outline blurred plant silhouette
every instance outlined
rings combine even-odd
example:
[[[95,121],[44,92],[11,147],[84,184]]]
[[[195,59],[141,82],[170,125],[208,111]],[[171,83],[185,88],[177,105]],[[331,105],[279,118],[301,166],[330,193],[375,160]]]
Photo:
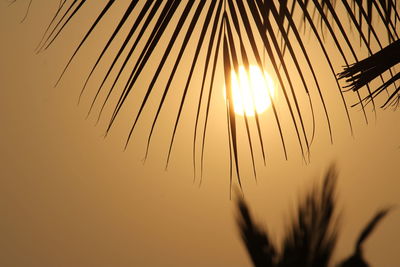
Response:
[[[237,222],[242,240],[254,265],[257,266],[316,267],[332,266],[332,255],[335,248],[339,230],[338,227],[339,217],[337,212],[335,195],[337,175],[334,167],[332,167],[326,172],[321,188],[315,187],[303,197],[299,204],[291,223],[286,230],[286,234],[282,243],[282,247],[279,251],[276,245],[272,242],[268,231],[256,223],[250,213],[248,206],[242,197],[237,197]],[[361,233],[356,243],[354,252],[350,257],[336,266],[344,267],[354,267],[369,266],[363,257],[362,248],[363,244],[381,220],[388,212],[389,212],[389,208],[378,211],[374,217],[370,220]]]
[[[38,53],[46,50],[62,37],[69,26],[89,9],[96,6],[103,6],[93,17],[91,25],[79,25],[87,28],[56,84],[58,84],[66,71],[93,34],[109,36],[104,44],[95,47],[99,54],[92,67],[81,90],[80,98],[85,95],[88,84],[95,73],[100,73],[100,79],[88,112],[98,109],[98,117],[110,116],[106,132],[110,131],[123,107],[128,109],[134,114],[126,145],[131,138],[145,109],[153,108],[146,149],[147,156],[156,125],[171,95],[179,99],[174,110],[168,108],[168,113],[173,114],[170,143],[166,161],[168,166],[178,127],[182,120],[182,114],[189,109],[194,122],[192,145],[194,170],[198,166],[203,169],[204,149],[212,105],[219,97],[213,89],[218,86],[222,87],[220,80],[225,80],[226,112],[224,126],[227,130],[231,173],[236,173],[240,185],[238,133],[242,131],[246,137],[254,173],[256,174],[256,158],[261,158],[265,165],[266,153],[263,121],[258,114],[241,116],[234,113],[230,77],[232,69],[237,72],[241,65],[248,69],[250,65],[256,65],[271,72],[282,98],[278,102],[272,99],[270,120],[282,146],[282,155],[287,159],[287,138],[296,138],[298,148],[304,160],[309,161],[309,149],[314,139],[316,126],[315,112],[323,114],[326,124],[317,126],[325,129],[333,143],[330,111],[326,104],[325,95],[328,88],[321,88],[321,74],[330,73],[342,101],[341,105],[345,111],[350,131],[353,132],[348,105],[341,89],[337,75],[350,83],[349,88],[355,92],[367,123],[369,118],[365,108],[369,102],[375,112],[375,97],[385,90],[389,94],[383,105],[398,105],[399,99],[396,83],[400,76],[393,67],[400,61],[398,33],[400,17],[396,0],[279,0],[255,0],[185,1],[171,0],[139,1],[127,0],[114,1],[59,0],[59,5],[37,49]],[[316,68],[313,55],[318,51],[325,62],[325,68]],[[378,77],[383,84],[373,91],[369,86],[369,82]],[[139,100],[138,107],[124,106],[129,96]],[[111,21],[106,19],[112,12],[114,25],[111,31],[104,26]],[[340,72],[335,63],[338,58],[346,68]],[[282,112],[288,115],[289,123],[282,124]],[[359,37],[359,45],[351,37],[352,33]],[[362,96],[359,91],[366,86],[366,97]],[[306,46],[310,37],[315,43],[310,47]],[[105,106],[111,106],[111,112],[106,116]],[[361,61],[365,56],[365,51],[371,56]],[[313,110],[318,105],[322,111]],[[333,44],[333,48],[328,48],[327,43]],[[150,79],[146,82],[144,78],[149,75]],[[145,92],[137,95],[139,89]],[[189,100],[191,93],[195,100]]]

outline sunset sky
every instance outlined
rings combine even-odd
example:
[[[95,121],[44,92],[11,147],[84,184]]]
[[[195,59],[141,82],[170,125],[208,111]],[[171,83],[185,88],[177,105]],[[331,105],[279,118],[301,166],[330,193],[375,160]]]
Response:
[[[150,147],[149,156],[143,165],[148,122],[144,119],[125,151],[125,141],[132,122],[131,111],[126,109],[105,139],[104,135],[108,120],[103,119],[96,125],[96,114],[86,117],[97,84],[89,84],[87,92],[77,106],[79,94],[86,76],[98,54],[95,46],[107,39],[98,33],[96,39],[90,41],[58,85],[53,87],[66,62],[93,19],[90,12],[97,13],[100,9],[86,10],[88,16],[80,16],[49,49],[37,55],[34,51],[58,5],[58,1],[34,1],[26,19],[21,23],[29,1],[20,1],[10,6],[6,0],[0,4],[0,150],[0,266],[251,266],[251,262],[240,239],[235,222],[235,202],[230,199],[229,162],[226,133],[219,120],[226,118],[222,83],[212,108],[216,115],[210,121],[210,132],[205,150],[205,173],[200,187],[198,175],[193,182],[192,137],[191,118],[185,116],[166,172],[165,165],[171,129],[168,111],[162,118]],[[293,138],[288,140],[289,160],[285,159],[271,122],[271,109],[261,116],[265,121],[267,154],[266,167],[257,158],[257,182],[253,177],[250,160],[244,160],[242,174],[243,193],[255,217],[279,240],[299,198],[314,182],[318,182],[327,168],[334,162],[339,171],[338,192],[338,205],[341,215],[339,243],[334,258],[336,263],[350,254],[361,230],[378,209],[389,206],[396,206],[377,228],[365,245],[365,256],[372,266],[400,266],[400,137],[400,111],[377,109],[376,119],[368,106],[369,125],[364,122],[360,107],[350,108],[355,136],[351,135],[337,89],[331,76],[325,75],[322,84],[332,119],[334,143],[332,145],[320,109],[317,113],[316,136],[311,148],[310,162],[304,162]],[[350,104],[355,102],[354,93],[348,92],[344,95]],[[338,59],[334,66],[339,73],[343,64]],[[167,109],[175,103],[172,98]],[[327,67],[317,62],[318,68]],[[314,60],[321,56],[315,53]],[[309,46],[315,45],[311,39]]]

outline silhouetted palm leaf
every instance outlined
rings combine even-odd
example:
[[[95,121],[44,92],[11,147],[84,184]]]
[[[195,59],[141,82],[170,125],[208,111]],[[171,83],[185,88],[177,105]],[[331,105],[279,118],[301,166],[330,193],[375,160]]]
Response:
[[[251,217],[250,212],[246,204],[243,199],[238,199],[239,216],[238,221],[239,226],[242,239],[245,245],[254,265],[257,266],[275,266],[276,258],[277,257],[275,248],[269,239],[267,232],[262,228],[256,225]]]
[[[335,171],[332,167],[325,176],[321,191],[316,188],[306,195],[302,202],[299,203],[299,207],[295,218],[294,218],[283,244],[283,249],[280,261],[280,266],[327,266],[331,258],[336,242],[337,236],[337,232],[335,220],[335,193],[336,175]]]
[[[104,5],[73,53],[61,75],[58,83],[73,60],[96,29],[101,28],[107,14],[122,4],[126,10],[114,19],[119,22],[111,33],[102,33],[110,36],[103,48],[99,50],[99,55],[88,75],[81,92],[82,97],[89,82],[107,56],[114,59],[105,63],[107,67],[88,112],[98,106],[99,118],[104,115],[105,106],[112,106],[107,132],[111,129],[128,97],[135,94],[138,87],[146,89],[136,110],[127,140],[128,144],[141,116],[159,87],[155,85],[163,74],[169,77],[163,87],[153,118],[147,144],[146,157],[156,125],[170,94],[180,98],[176,112],[173,130],[167,157],[168,164],[176,135],[190,90],[196,92],[197,102],[190,105],[197,108],[193,133],[193,160],[195,169],[198,156],[203,167],[204,149],[212,101],[214,97],[213,88],[220,85],[216,79],[224,74],[227,117],[226,126],[231,154],[231,174],[234,167],[240,184],[238,136],[239,131],[244,131],[247,137],[254,173],[256,174],[255,157],[262,156],[264,163],[266,151],[263,139],[262,123],[257,113],[254,118],[246,114],[239,116],[234,113],[230,82],[231,70],[238,71],[239,64],[248,69],[250,64],[258,65],[264,69],[268,66],[274,74],[274,79],[278,81],[280,94],[284,98],[278,103],[272,98],[272,110],[284,155],[287,159],[286,139],[290,136],[296,136],[299,149],[305,161],[309,156],[309,149],[315,134],[314,101],[319,98],[332,142],[331,118],[320,83],[321,77],[327,70],[316,69],[309,54],[316,49],[307,47],[302,29],[309,28],[324,56],[341,97],[351,131],[352,125],[346,102],[336,78],[336,71],[331,59],[340,54],[343,64],[350,67],[350,62],[358,62],[358,53],[342,21],[347,16],[352,27],[360,37],[360,47],[373,55],[374,49],[372,42],[378,43],[379,48],[398,39],[397,29],[399,16],[395,0],[373,0],[369,1],[349,0],[335,1],[331,0],[287,0],[283,1],[261,0],[179,1],[175,0],[135,1],[120,1],[110,0],[103,2],[80,0],[61,0],[59,7],[47,30],[37,51],[43,51],[53,44],[79,12],[83,12],[83,6]],[[282,127],[282,115],[279,110],[287,110],[293,127]],[[382,86],[378,91],[386,88],[399,77],[391,72],[391,76],[387,82],[381,75]],[[323,40],[329,38],[333,40],[336,52],[328,53]],[[387,33],[387,40],[378,34],[377,26],[383,26]],[[374,92],[366,84],[370,101],[374,104]],[[368,121],[362,98],[358,95],[366,121]],[[144,85],[142,78],[150,74],[150,84]],[[336,5],[346,11],[345,15],[338,14]],[[254,146],[260,146],[261,156],[255,153]],[[112,103],[112,94],[119,94],[117,100]],[[310,113],[311,121],[305,120],[306,114]],[[308,98],[308,102],[300,101],[301,96]],[[201,85],[194,84],[196,79],[202,80]],[[200,139],[200,156],[198,152],[198,139]],[[110,48],[115,45],[119,46],[117,51]],[[183,78],[183,82],[177,82],[177,77]],[[195,47],[193,51],[188,51],[188,47]],[[149,73],[148,64],[153,64]],[[107,81],[112,84],[107,89]],[[301,84],[294,84],[299,79]],[[116,88],[122,88],[118,93]]]
[[[369,236],[375,228],[376,226],[381,220],[389,211],[389,209],[383,209],[377,212],[377,213],[366,226],[364,230],[361,233],[356,244],[354,254],[344,261],[342,262],[340,266],[345,267],[356,267],[369,266],[363,257],[362,248],[363,243]]]
[[[347,87],[351,90],[356,91],[369,83],[376,78],[396,65],[400,63],[400,40],[397,40],[383,49],[367,58],[344,69],[344,71],[339,74],[339,78],[345,78],[349,84]],[[395,85],[395,82],[400,79],[400,73],[397,73],[379,87],[373,91],[371,95],[364,99],[367,103],[382,92],[386,90],[391,85]],[[387,101],[381,106],[384,107],[391,103],[394,107],[398,105],[399,97],[398,93],[400,88],[396,87],[396,89],[389,95]]]
[[[282,249],[278,251],[275,244],[271,242],[270,237],[267,230],[257,225],[251,215],[248,207],[243,198],[238,198],[237,202],[238,214],[237,221],[241,237],[255,267],[256,266],[315,267],[322,267],[331,266],[333,252],[335,248],[338,235],[338,229],[337,225],[338,219],[335,203],[335,189],[337,177],[335,170],[332,166],[326,174],[321,189],[314,188],[299,202],[296,214],[286,231],[286,236],[283,241]],[[361,233],[357,241],[353,255],[337,266],[347,267],[368,266],[363,257],[362,250],[362,246],[364,242],[372,232],[383,217],[388,213],[389,209],[382,209],[374,216]]]

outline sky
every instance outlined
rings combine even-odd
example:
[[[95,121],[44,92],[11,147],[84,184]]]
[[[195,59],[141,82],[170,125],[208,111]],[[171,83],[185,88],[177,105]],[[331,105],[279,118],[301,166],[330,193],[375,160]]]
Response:
[[[242,244],[235,223],[235,206],[229,195],[229,169],[224,142],[212,141],[206,150],[206,170],[200,188],[197,180],[193,183],[193,170],[186,135],[190,131],[182,130],[169,166],[165,171],[166,146],[161,131],[156,136],[147,160],[144,164],[144,133],[140,132],[125,151],[126,125],[130,124],[129,112],[119,119],[120,123],[104,139],[104,121],[96,126],[94,116],[86,118],[90,96],[77,105],[83,78],[96,54],[94,49],[87,48],[81,57],[64,77],[59,86],[53,86],[83,32],[71,30],[48,50],[38,55],[34,51],[58,3],[34,1],[27,18],[22,22],[27,4],[22,1],[10,6],[5,1],[0,4],[0,121],[1,125],[0,140],[1,155],[0,164],[0,266],[252,266]],[[280,239],[297,200],[313,183],[319,180],[330,164],[335,163],[339,171],[338,192],[338,207],[342,216],[339,242],[334,258],[337,262],[351,253],[360,230],[379,208],[400,204],[400,187],[399,172],[400,142],[399,111],[378,110],[376,120],[371,112],[368,126],[363,120],[361,112],[357,107],[351,109],[354,125],[354,137],[349,131],[342,110],[336,109],[337,95],[328,93],[334,119],[334,144],[330,144],[325,127],[317,128],[317,137],[311,149],[310,163],[305,164],[298,152],[292,152],[286,162],[279,147],[273,145],[265,167],[260,167],[256,182],[249,168],[244,170],[243,191],[254,215],[261,224],[266,225],[276,240]],[[372,266],[400,266],[400,234],[400,211],[395,207],[380,224],[365,245],[365,256]],[[74,26],[90,22],[90,16],[81,16]],[[221,135],[225,132],[216,126],[211,134]],[[90,44],[102,41],[100,37]],[[326,84],[333,82],[327,78]]]

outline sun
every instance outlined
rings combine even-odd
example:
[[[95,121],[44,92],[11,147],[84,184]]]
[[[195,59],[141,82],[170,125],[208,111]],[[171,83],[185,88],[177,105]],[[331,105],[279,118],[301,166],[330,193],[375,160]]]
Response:
[[[250,65],[247,72],[245,66],[239,66],[239,71],[238,75],[234,70],[231,73],[232,94],[235,113],[239,115],[254,116],[256,111],[258,115],[266,111],[271,104],[271,98],[274,98],[275,93],[273,80],[267,72],[262,72],[258,66]]]

